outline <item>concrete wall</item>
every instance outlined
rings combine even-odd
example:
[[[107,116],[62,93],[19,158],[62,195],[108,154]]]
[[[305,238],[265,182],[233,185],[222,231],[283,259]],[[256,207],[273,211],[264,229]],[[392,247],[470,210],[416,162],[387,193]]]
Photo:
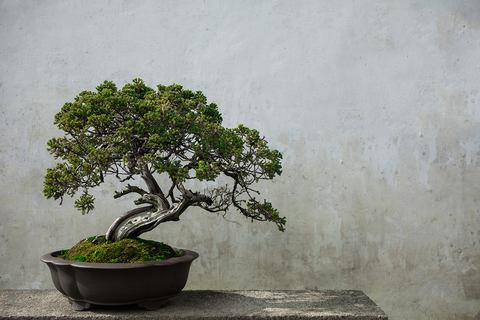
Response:
[[[42,197],[43,173],[55,162],[45,149],[47,140],[59,134],[53,123],[54,114],[83,89],[92,90],[105,79],[112,80],[120,87],[139,76],[149,85],[179,83],[192,90],[200,90],[220,107],[227,127],[243,124],[260,130],[273,147],[284,153],[284,174],[272,183],[260,185],[264,195],[288,218],[287,230],[283,234],[267,223],[251,223],[232,210],[225,219],[196,209],[185,213],[181,222],[166,224],[144,236],[195,250],[202,255],[194,264],[187,289],[361,289],[385,310],[391,319],[475,319],[480,309],[480,196],[479,192],[480,102],[480,4],[477,0],[399,1],[308,1],[21,1],[0,1],[0,288],[53,288],[47,267],[38,260],[43,253],[72,246],[81,238],[102,233],[120,213],[133,207],[132,199],[113,201],[113,190],[121,186],[112,180],[97,191],[98,209],[85,217],[74,209],[69,199],[63,206]]]

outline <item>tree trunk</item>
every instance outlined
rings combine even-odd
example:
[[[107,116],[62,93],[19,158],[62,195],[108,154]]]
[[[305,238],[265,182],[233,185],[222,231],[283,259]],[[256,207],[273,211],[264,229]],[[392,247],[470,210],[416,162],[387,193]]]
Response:
[[[142,197],[136,200],[135,204],[149,203],[152,206],[142,207],[129,211],[118,218],[114,222],[109,228],[106,235],[106,240],[117,241],[130,237],[136,237],[145,232],[152,230],[161,223],[168,221],[178,221],[181,214],[190,206],[199,202],[203,202],[211,204],[211,199],[207,196],[182,189],[183,199],[171,207],[164,201],[164,197],[154,194],[144,192]],[[118,197],[129,192],[135,192],[139,193],[136,187],[129,186],[126,190],[116,195]]]

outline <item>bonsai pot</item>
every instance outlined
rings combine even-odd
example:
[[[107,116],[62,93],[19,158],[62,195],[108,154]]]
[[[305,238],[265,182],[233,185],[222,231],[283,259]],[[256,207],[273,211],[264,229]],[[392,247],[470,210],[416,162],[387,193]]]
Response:
[[[83,310],[88,309],[93,305],[123,305],[136,304],[149,310],[155,310],[166,303],[167,299],[176,295],[183,289],[186,284],[191,263],[199,256],[197,252],[181,249],[176,249],[185,255],[184,256],[171,258],[167,260],[136,263],[96,263],[65,260],[57,257],[61,251],[57,251],[43,255],[40,260],[47,264],[50,270],[55,287],[67,298],[75,310]]]

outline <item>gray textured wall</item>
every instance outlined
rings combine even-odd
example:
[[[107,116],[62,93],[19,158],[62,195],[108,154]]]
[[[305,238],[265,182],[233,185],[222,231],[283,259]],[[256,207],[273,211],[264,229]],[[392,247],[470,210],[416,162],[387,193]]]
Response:
[[[210,101],[217,103],[229,128],[239,123],[259,129],[273,147],[284,153],[284,174],[272,183],[261,185],[262,192],[288,219],[287,231],[283,234],[267,223],[251,223],[232,210],[225,218],[195,210],[185,213],[181,222],[166,224],[144,236],[197,251],[202,255],[194,264],[187,289],[361,289],[377,302],[392,319],[474,319],[480,310],[479,193],[480,106],[479,102],[480,4],[477,0],[399,1],[125,1],[8,1],[0,1],[0,241],[0,288],[53,288],[47,267],[38,260],[42,253],[69,247],[83,237],[104,233],[116,216],[133,206],[132,199],[112,200],[113,190],[121,186],[112,180],[95,193],[100,202],[95,212],[83,217],[68,200],[63,206],[42,197],[44,170],[55,162],[45,149],[47,140],[59,133],[52,123],[54,114],[83,89],[92,90],[105,79],[112,80],[120,87],[139,76],[149,85],[177,83],[204,92]]]

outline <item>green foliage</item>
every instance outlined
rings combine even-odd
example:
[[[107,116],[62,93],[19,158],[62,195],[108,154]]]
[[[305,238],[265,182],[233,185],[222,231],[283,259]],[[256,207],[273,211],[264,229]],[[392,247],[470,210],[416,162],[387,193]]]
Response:
[[[183,255],[166,244],[159,242],[137,238],[129,238],[116,242],[108,241],[103,237],[96,238],[92,237],[80,241],[69,250],[63,250],[58,257],[68,260],[75,261],[106,263],[132,263],[150,261],[156,261],[165,260],[174,257],[182,256]]]
[[[270,150],[265,139],[260,136],[259,131],[240,125],[236,128],[223,128],[222,117],[215,103],[208,104],[205,96],[200,91],[194,92],[175,84],[168,86],[158,85],[157,90],[147,87],[141,79],[135,79],[119,91],[113,82],[106,81],[97,87],[95,92],[83,91],[71,102],[65,103],[60,112],[55,115],[55,125],[65,133],[64,137],[52,138],[48,143],[48,151],[61,161],[46,171],[43,194],[48,198],[61,199],[66,195],[73,197],[80,189],[82,194],[75,202],[75,206],[85,214],[94,208],[94,199],[89,190],[102,184],[106,175],[114,175],[121,181],[126,181],[146,172],[166,174],[171,178],[172,186],[168,195],[173,203],[177,200],[172,191],[188,179],[213,181],[223,174],[233,179],[233,186],[228,190],[223,191],[222,196],[215,199],[213,207],[209,205],[212,201],[196,204],[209,211],[226,211],[231,204],[249,218],[275,222],[281,231],[286,222],[270,204],[257,202],[250,194],[257,193],[250,186],[262,179],[272,179],[281,173],[281,153],[276,150]]]
[[[248,201],[247,205],[247,209],[245,215],[253,220],[279,221],[279,230],[284,232],[284,226],[286,222],[286,219],[279,216],[278,210],[273,207],[271,203],[264,200],[264,202],[260,203],[253,198]]]

